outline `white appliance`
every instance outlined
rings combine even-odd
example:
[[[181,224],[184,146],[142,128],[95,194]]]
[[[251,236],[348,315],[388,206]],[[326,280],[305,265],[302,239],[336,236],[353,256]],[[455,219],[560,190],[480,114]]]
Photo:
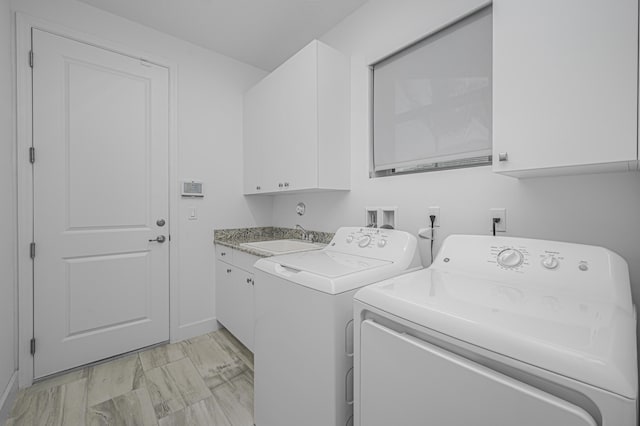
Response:
[[[255,265],[255,378],[254,395],[255,421],[257,426],[344,426],[352,423],[353,379],[353,294],[361,287],[412,270],[422,268],[418,253],[416,238],[406,232],[383,229],[344,227],[338,230],[330,243],[321,250],[304,252],[261,259]]]
[[[426,269],[387,280],[362,289],[355,295],[355,424],[361,426],[406,426],[413,425],[540,426],[635,426],[637,421],[636,317],[631,297],[627,264],[619,255],[599,247],[530,239],[456,235],[446,239],[433,265]]]

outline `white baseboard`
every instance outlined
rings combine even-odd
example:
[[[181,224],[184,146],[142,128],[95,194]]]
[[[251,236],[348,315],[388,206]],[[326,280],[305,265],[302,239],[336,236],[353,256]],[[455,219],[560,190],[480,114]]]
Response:
[[[0,425],[4,425],[9,417],[12,407],[17,395],[18,389],[18,373],[19,372],[15,371],[10,380],[6,388],[0,397]]]
[[[172,343],[184,340],[218,330],[220,326],[216,319],[217,318],[208,318],[203,320],[179,326],[178,335],[171,339]]]

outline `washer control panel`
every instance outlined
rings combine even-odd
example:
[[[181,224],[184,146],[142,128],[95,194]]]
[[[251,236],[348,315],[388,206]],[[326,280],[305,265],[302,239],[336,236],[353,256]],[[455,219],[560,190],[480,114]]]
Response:
[[[345,242],[348,244],[355,244],[361,248],[375,248],[373,247],[382,248],[387,246],[387,241],[390,237],[389,230],[374,228],[356,228],[349,232],[345,238]]]
[[[338,230],[327,247],[329,249],[346,253],[374,258],[391,260],[405,256],[407,252],[411,252],[413,245],[417,245],[416,237],[404,231],[385,229],[361,227],[343,227]]]
[[[372,236],[370,235],[362,235],[358,240],[358,246],[362,248],[368,247],[370,244],[372,240]]]

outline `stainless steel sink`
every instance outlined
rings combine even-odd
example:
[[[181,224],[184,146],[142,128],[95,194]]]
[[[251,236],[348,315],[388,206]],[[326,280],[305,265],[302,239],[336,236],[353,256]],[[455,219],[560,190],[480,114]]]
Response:
[[[286,239],[282,240],[276,240],[246,243],[239,244],[242,247],[259,250],[274,255],[321,249],[325,245],[300,240],[290,239]]]

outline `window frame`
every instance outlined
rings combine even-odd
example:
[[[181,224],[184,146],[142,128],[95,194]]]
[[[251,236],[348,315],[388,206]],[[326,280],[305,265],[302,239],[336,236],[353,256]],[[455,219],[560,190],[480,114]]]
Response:
[[[493,159],[492,152],[487,155],[468,157],[456,160],[436,162],[425,162],[417,165],[398,168],[392,168],[381,170],[376,170],[375,159],[375,127],[374,118],[375,110],[374,106],[375,100],[375,67],[380,65],[395,57],[400,57],[414,49],[418,49],[421,45],[430,39],[438,36],[469,19],[484,13],[490,14],[493,20],[493,14],[492,3],[472,10],[450,22],[426,34],[420,38],[384,56],[369,64],[369,129],[370,133],[369,142],[369,177],[373,178],[427,172],[492,165]],[[490,151],[493,146],[493,131],[491,131],[491,142]],[[490,78],[493,80],[493,71]]]

